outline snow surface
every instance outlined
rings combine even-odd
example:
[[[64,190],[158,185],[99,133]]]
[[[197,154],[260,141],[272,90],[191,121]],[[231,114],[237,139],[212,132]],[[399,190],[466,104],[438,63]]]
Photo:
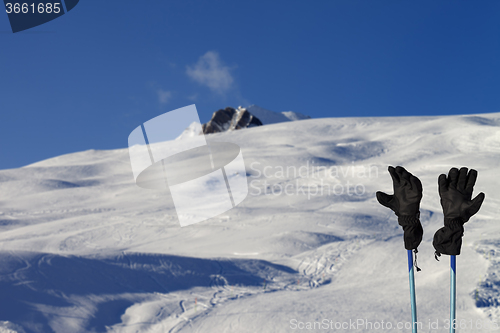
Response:
[[[21,168],[0,171],[0,332],[269,332],[326,331],[294,328],[293,323],[336,322],[407,323],[411,320],[406,255],[403,245],[402,232],[393,213],[376,202],[375,191],[393,192],[387,165],[402,165],[421,179],[425,190],[420,210],[425,237],[419,248],[418,263],[422,271],[416,274],[418,316],[423,325],[419,332],[447,331],[443,326],[449,315],[449,265],[447,256],[435,262],[432,244],[433,233],[443,224],[436,178],[453,166],[476,168],[479,174],[474,193],[485,192],[486,198],[480,212],[466,224],[462,253],[457,259],[457,319],[468,327],[456,332],[481,332],[499,318],[500,261],[499,188],[498,167],[500,160],[500,113],[461,116],[378,118],[339,118],[313,119],[257,127],[207,136],[210,140],[235,142],[242,148],[251,192],[239,206],[208,221],[181,228],[168,191],[142,189],[134,184],[127,149],[104,151],[91,150],[56,157]],[[403,329],[372,329],[363,326],[337,331],[370,332],[410,332]],[[441,329],[429,329],[429,323],[437,320]],[[325,193],[334,187],[337,194]]]
[[[197,122],[193,122],[174,140],[180,140],[197,136],[199,135],[203,132],[201,124]]]

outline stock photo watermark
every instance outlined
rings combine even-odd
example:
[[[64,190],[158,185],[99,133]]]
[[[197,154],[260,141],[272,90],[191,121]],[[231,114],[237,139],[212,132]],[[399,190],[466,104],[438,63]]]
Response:
[[[16,1],[4,0],[5,10],[11,26],[12,32],[15,33],[27,30],[41,25],[58,18],[72,10],[79,2],[79,0],[30,0]]]
[[[137,186],[147,189],[163,190],[170,195],[181,227],[204,221],[226,212],[240,204],[249,194],[253,196],[267,195],[276,196],[302,196],[308,200],[319,196],[340,196],[361,197],[366,194],[365,183],[373,178],[378,178],[379,170],[377,165],[336,165],[327,166],[315,165],[314,161],[307,161],[302,165],[275,166],[265,165],[255,161],[249,165],[250,173],[245,163],[241,149],[237,144],[229,142],[208,141],[203,131],[195,104],[164,113],[137,126],[128,137],[129,154],[133,178]],[[190,128],[193,134],[187,137],[180,136],[183,130]]]
[[[333,195],[338,196],[346,195],[351,196],[362,196],[366,193],[365,182],[367,179],[378,178],[379,173],[378,166],[374,165],[338,165],[328,166],[314,165],[314,162],[307,161],[305,165],[298,166],[264,166],[259,162],[254,162],[249,165],[252,172],[249,178],[250,195],[256,196],[263,195],[279,196],[284,195],[288,196],[299,195],[305,196],[309,199],[318,196],[329,196]]]
[[[129,151],[132,173],[137,186],[147,189],[159,189],[170,193],[181,227],[204,221],[223,213],[235,207],[243,201],[248,195],[248,188],[245,165],[242,152],[238,145],[228,142],[214,142],[208,143],[203,133],[198,113],[195,104],[164,113],[137,126],[130,134],[128,138]],[[194,128],[197,135],[182,140],[179,136],[181,131],[189,127]]]
[[[414,323],[410,322],[398,322],[379,320],[371,320],[360,318],[340,321],[326,318],[321,320],[313,321],[302,321],[294,318],[289,320],[289,329],[299,331],[324,330],[348,331],[355,330],[400,330],[404,329],[411,330],[413,325],[420,330],[426,329],[431,331],[436,330],[450,329],[450,327],[457,329],[463,329],[484,330],[495,331],[499,330],[499,326],[497,322],[493,320],[484,320],[460,319],[452,322],[448,319],[442,320],[436,319],[425,322],[419,321]]]

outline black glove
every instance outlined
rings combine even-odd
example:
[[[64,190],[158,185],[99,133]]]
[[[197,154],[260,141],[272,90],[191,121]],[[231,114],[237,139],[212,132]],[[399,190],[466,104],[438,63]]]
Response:
[[[439,192],[444,215],[444,227],[437,230],[434,236],[433,245],[436,251],[437,257],[442,254],[453,255],[459,255],[462,243],[462,238],[464,230],[463,225],[466,222],[475,214],[479,211],[485,196],[482,192],[471,201],[473,188],[477,178],[477,171],[472,169],[468,172],[468,168],[462,167],[460,171],[456,168],[451,168],[447,178],[445,174],[441,174],[438,179]]]
[[[375,194],[380,204],[393,210],[398,217],[398,223],[403,227],[405,248],[408,250],[416,249],[422,240],[423,230],[419,218],[419,207],[423,192],[422,185],[419,179],[400,166],[395,167],[389,166],[388,170],[391,175],[393,181],[394,195],[389,195],[379,191]]]

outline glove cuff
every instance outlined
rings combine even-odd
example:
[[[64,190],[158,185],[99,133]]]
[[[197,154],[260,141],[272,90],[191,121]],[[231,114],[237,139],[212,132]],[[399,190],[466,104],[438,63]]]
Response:
[[[435,249],[435,253],[438,257],[442,254],[451,255],[459,255],[461,250],[462,240],[464,230],[462,224],[456,222],[451,226],[445,226],[437,230],[434,236],[433,241],[433,245]]]
[[[413,225],[421,222],[419,221],[420,213],[421,212],[416,212],[418,213],[414,215],[400,215],[396,214],[398,217],[398,221],[399,225],[403,226],[408,225]]]
[[[461,228],[463,228],[463,224],[466,222],[462,217],[459,217],[455,218],[444,218],[444,226],[448,227],[453,230]]]
[[[404,242],[406,250],[412,250],[417,249],[422,240],[423,230],[419,218],[419,212],[415,215],[398,215],[398,223],[403,227],[404,235]]]

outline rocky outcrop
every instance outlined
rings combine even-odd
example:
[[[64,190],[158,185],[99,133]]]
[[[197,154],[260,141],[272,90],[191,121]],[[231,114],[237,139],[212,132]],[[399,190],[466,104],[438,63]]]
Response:
[[[202,130],[204,134],[209,134],[241,129],[250,127],[259,126],[263,125],[259,119],[253,115],[246,109],[240,106],[237,110],[231,107],[227,107],[214,112],[210,121],[202,125]]]
[[[252,105],[247,108],[239,107],[235,109],[231,107],[227,107],[214,112],[210,121],[202,125],[198,123],[193,123],[184,130],[175,140],[178,140],[203,134],[217,133],[270,124],[307,119],[311,117],[295,112],[289,111],[280,113],[267,110],[256,105]]]

